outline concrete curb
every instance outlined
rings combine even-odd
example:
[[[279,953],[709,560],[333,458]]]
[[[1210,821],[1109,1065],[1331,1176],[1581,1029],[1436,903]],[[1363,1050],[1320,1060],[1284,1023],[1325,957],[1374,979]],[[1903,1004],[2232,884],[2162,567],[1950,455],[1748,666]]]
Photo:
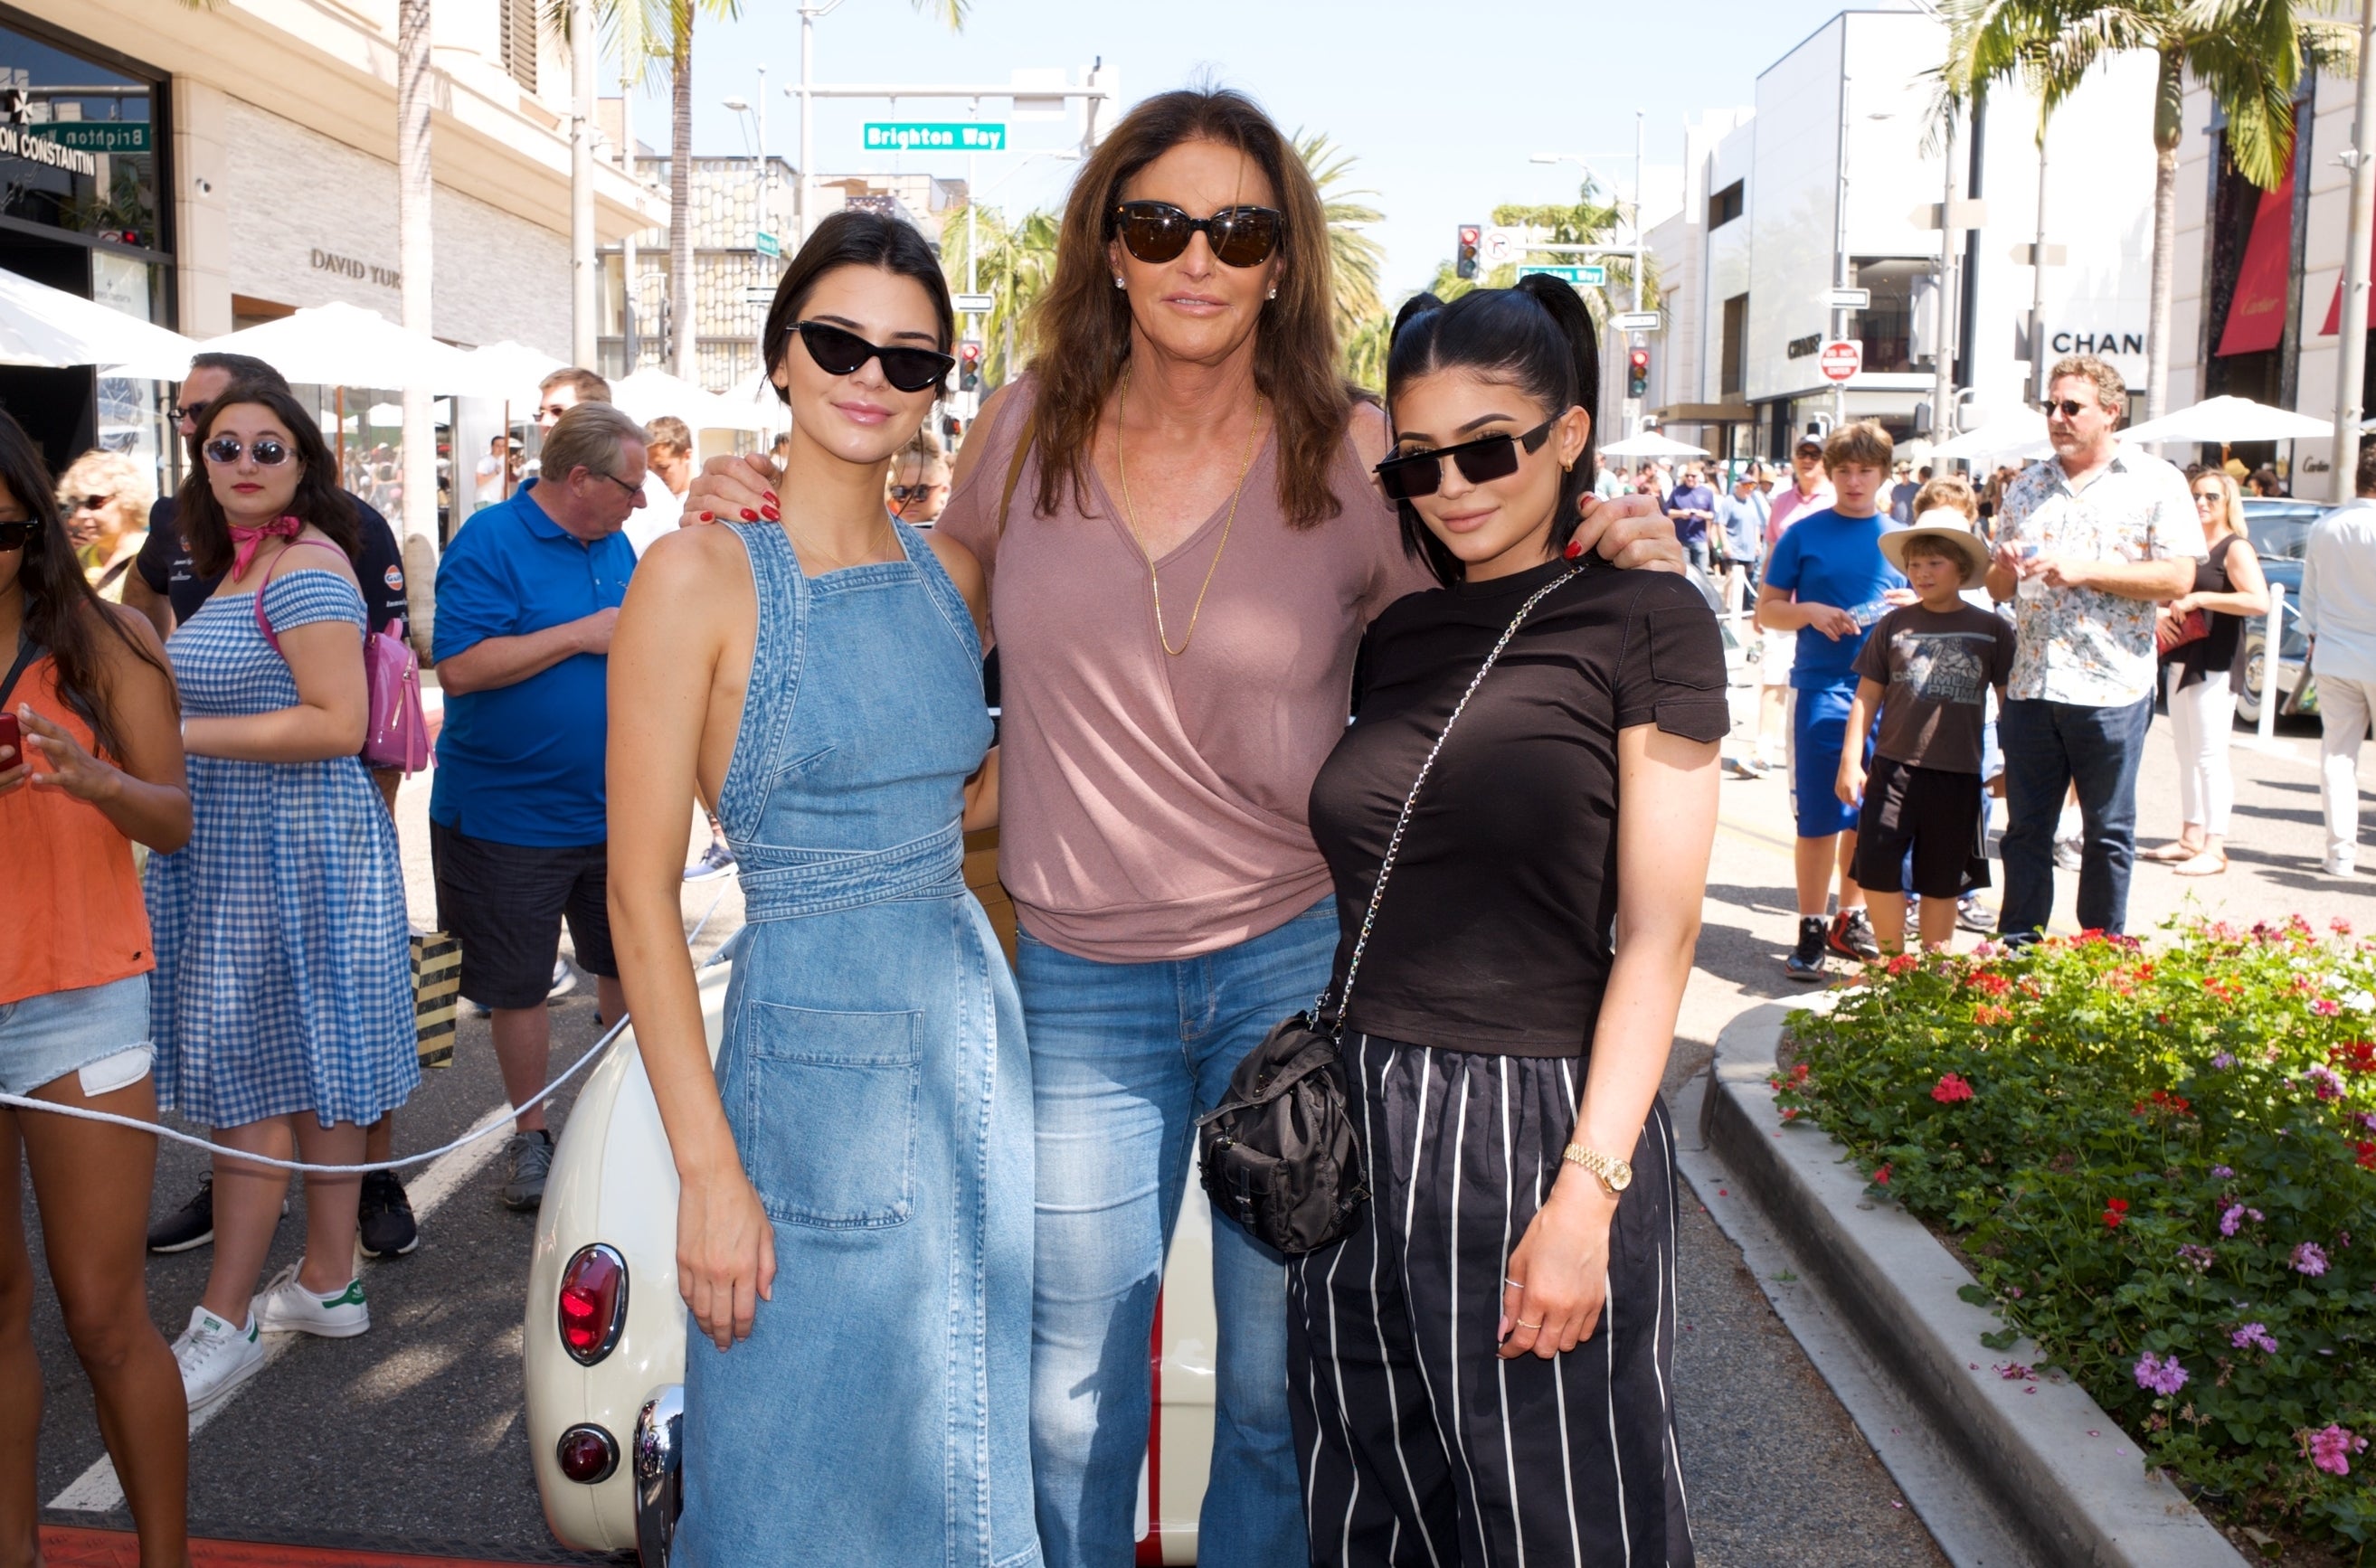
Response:
[[[1920,1405],[2014,1531],[2036,1549],[2042,1562],[2074,1568],[2242,1568],[2244,1559],[2168,1480],[2144,1468],[2139,1449],[2094,1399],[2071,1382],[2006,1380],[1993,1369],[2008,1362],[2037,1363],[2043,1352],[2025,1338],[2007,1352],[1989,1352],[1978,1336],[2003,1327],[1997,1314],[1956,1295],[1973,1277],[1922,1224],[1893,1204],[1872,1202],[1843,1146],[1812,1125],[1785,1123],[1775,1103],[1776,1051],[1791,1003],[1771,1003],[1740,1014],[1720,1034],[1701,1114],[1702,1136],[1857,1329],[1873,1355]]]

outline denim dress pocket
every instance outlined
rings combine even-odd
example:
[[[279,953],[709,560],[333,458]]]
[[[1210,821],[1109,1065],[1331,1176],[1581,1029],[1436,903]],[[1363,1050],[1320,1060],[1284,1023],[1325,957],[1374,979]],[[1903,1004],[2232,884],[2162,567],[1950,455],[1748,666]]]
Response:
[[[741,1124],[734,1129],[747,1172],[771,1220],[824,1229],[869,1229],[901,1225],[911,1216],[921,1074],[921,1012],[842,1012],[754,1001],[743,1017],[742,1060],[739,1064]]]

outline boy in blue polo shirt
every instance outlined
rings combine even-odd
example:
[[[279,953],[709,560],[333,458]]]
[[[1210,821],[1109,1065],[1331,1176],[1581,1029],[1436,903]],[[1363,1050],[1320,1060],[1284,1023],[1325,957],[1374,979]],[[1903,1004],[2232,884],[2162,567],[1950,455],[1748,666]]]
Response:
[[[1756,615],[1761,627],[1797,633],[1790,771],[1797,831],[1796,861],[1799,935],[1786,967],[1794,979],[1814,980],[1824,975],[1826,951],[1852,961],[1869,961],[1879,954],[1861,891],[1847,873],[1856,844],[1857,811],[1841,803],[1834,789],[1847,737],[1847,716],[1858,683],[1854,664],[1870,629],[1887,611],[1912,599],[1906,578],[1883,554],[1878,540],[1891,525],[1882,506],[1895,453],[1892,439],[1878,424],[1868,420],[1833,432],[1824,453],[1835,497],[1833,507],[1795,517],[1773,551],[1759,594]],[[1825,908],[1835,872],[1839,880],[1839,913],[1826,924]],[[1861,757],[1870,755],[1870,731],[1855,739]]]

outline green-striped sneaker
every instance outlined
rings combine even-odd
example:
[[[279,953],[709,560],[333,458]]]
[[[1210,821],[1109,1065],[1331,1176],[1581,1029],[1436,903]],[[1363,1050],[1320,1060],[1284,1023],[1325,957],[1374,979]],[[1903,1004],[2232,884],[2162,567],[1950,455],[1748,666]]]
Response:
[[[188,1325],[172,1347],[184,1384],[188,1408],[194,1411],[205,1408],[261,1370],[265,1356],[253,1321],[244,1327],[230,1324],[201,1307],[194,1308]]]
[[[277,1276],[251,1303],[255,1323],[262,1332],[301,1332],[326,1337],[350,1337],[364,1334],[370,1326],[370,1314],[360,1277],[354,1278],[339,1293],[326,1298],[299,1283],[297,1265],[291,1265]]]

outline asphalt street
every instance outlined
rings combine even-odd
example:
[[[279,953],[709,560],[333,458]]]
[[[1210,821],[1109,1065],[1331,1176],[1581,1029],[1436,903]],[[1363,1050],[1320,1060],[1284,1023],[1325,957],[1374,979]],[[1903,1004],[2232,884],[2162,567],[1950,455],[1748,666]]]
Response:
[[[410,1179],[426,1212],[420,1251],[366,1270],[374,1326],[358,1340],[300,1340],[216,1413],[194,1441],[191,1521],[200,1534],[402,1547],[529,1561],[579,1561],[553,1546],[538,1509],[524,1435],[519,1354],[531,1217],[507,1212],[493,1195],[501,1163],[460,1160]],[[1682,1214],[1677,1392],[1681,1455],[1702,1562],[1710,1568],[1944,1563],[1919,1520],[1769,1304],[1761,1283],[1686,1188]],[[1698,958],[1668,1078],[1670,1094],[1704,1064],[1723,1023],[1753,1003],[1802,991],[1781,969],[1793,920],[1787,787],[1777,778],[1727,782]],[[2132,928],[2142,932],[2188,900],[2226,918],[2370,916],[2369,887],[2320,873],[2314,725],[2289,726],[2272,753],[2237,746],[2239,798],[2229,873],[2189,884],[2156,866],[2138,870]],[[111,1497],[89,1396],[44,1283],[35,1312],[48,1400],[42,1436],[42,1496],[102,1504]],[[501,1099],[485,1023],[465,1013],[454,1066],[433,1074],[399,1118],[399,1152],[438,1146],[494,1109]],[[150,1307],[166,1335],[178,1333],[202,1288],[208,1253],[151,1260]],[[2177,826],[2170,741],[2157,724],[2140,789],[2141,839],[2151,843]],[[409,783],[398,811],[417,922],[431,920],[424,778]],[[590,983],[553,1006],[555,1069],[575,1060],[597,1036]],[[205,1166],[198,1152],[168,1145],[160,1159],[154,1207],[161,1215],[186,1198]],[[687,889],[688,930],[721,885],[729,891],[700,946],[723,938],[740,914],[731,883]],[[129,1526],[119,1503],[49,1513],[53,1523]],[[1754,717],[1754,687],[1737,686],[1734,749],[1745,749]],[[2376,747],[2361,765],[2369,843],[2376,847]],[[270,1267],[296,1259],[303,1230],[295,1215],[282,1224]],[[2062,877],[2058,921],[2069,929],[2071,888]]]

